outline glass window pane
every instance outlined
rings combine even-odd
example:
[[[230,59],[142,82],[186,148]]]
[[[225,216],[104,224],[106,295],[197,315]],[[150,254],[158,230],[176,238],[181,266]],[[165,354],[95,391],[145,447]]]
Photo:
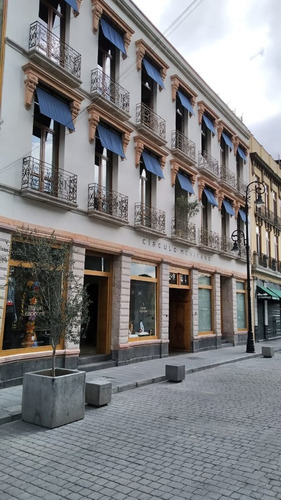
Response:
[[[154,335],[156,334],[156,283],[131,280],[130,301],[130,316],[129,331],[130,337],[142,337]]]
[[[201,285],[206,285],[210,286],[211,284],[211,277],[209,275],[205,275],[201,274],[200,276],[199,274],[198,284]]]
[[[177,274],[175,273],[169,273],[169,284],[177,284]]]
[[[189,275],[181,274],[180,277],[180,284],[186,286],[188,286],[189,282]]]
[[[156,278],[156,267],[151,265],[131,262],[131,275],[134,276],[140,276],[145,277]]]
[[[246,327],[246,323],[245,304],[245,294],[239,293],[236,294],[237,300],[237,328],[240,329],[245,329]]]
[[[212,311],[211,294],[211,290],[209,289],[200,289],[198,290],[199,298],[199,306],[198,308],[199,312],[198,314],[199,318],[199,332],[205,332],[212,331]]]
[[[239,290],[245,290],[245,283],[243,282],[236,282],[236,289]]]
[[[106,257],[94,256],[90,255],[86,255],[85,260],[85,269],[98,271],[105,272],[109,272],[110,270],[110,259]]]

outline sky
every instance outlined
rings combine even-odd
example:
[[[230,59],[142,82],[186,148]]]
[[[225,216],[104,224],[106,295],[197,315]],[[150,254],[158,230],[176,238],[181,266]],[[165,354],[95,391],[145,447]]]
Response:
[[[281,0],[133,0],[138,7],[163,34],[206,82],[244,123],[267,152],[275,159],[281,158],[281,32],[280,28],[281,12]]]

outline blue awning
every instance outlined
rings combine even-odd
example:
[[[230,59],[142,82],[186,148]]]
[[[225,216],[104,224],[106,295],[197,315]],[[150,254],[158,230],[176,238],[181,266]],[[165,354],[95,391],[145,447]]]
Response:
[[[244,210],[240,209],[239,208],[238,212],[241,219],[245,224],[246,222],[246,214]]]
[[[160,71],[156,68],[145,58],[143,58],[143,63],[146,71],[149,76],[162,88],[164,88],[164,83],[161,76]]]
[[[194,114],[194,113],[190,100],[183,94],[179,91],[178,92],[178,96],[183,107],[189,111],[193,116]]]
[[[77,1],[75,0],[65,0],[67,4],[68,3],[76,12],[80,13],[79,12],[77,5]]]
[[[238,146],[237,151],[238,153],[241,158],[246,162],[247,160],[246,156],[243,150],[239,147]]]
[[[108,128],[100,124],[99,123],[97,128],[98,132],[98,133],[102,146],[107,149],[123,158],[125,158],[125,156],[122,143],[122,139],[120,135],[111,129]]]
[[[223,204],[226,211],[229,215],[234,216],[235,214],[235,213],[231,204],[231,203],[226,200],[223,200]]]
[[[205,188],[203,192],[205,193],[208,203],[214,206],[218,206],[217,200],[216,199],[213,193],[209,190]]]
[[[191,181],[185,176],[183,174],[179,173],[178,172],[177,177],[178,178],[181,188],[189,193],[194,194],[195,194],[193,188]]]
[[[142,154],[142,158],[144,162],[145,166],[146,169],[153,174],[159,177],[164,178],[164,177],[160,163],[158,159],[151,155],[147,152],[143,151]]]
[[[216,133],[213,123],[206,115],[203,115],[203,119],[208,129],[215,135]]]
[[[37,87],[36,90],[40,111],[44,115],[67,127],[71,130],[75,130],[74,127],[70,107],[66,102],[60,100],[60,99]]]
[[[222,136],[226,144],[231,150],[233,149],[233,145],[231,139],[224,133],[222,133]]]
[[[106,21],[102,18],[101,18],[100,22],[104,36],[115,46],[122,52],[127,56],[124,43],[124,40],[121,34]]]

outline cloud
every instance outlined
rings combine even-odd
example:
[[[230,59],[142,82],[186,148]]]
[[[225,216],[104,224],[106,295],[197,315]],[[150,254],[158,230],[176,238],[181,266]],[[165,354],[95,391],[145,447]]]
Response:
[[[281,112],[274,116],[256,123],[251,124],[249,128],[256,139],[273,158],[276,159],[281,158]]]

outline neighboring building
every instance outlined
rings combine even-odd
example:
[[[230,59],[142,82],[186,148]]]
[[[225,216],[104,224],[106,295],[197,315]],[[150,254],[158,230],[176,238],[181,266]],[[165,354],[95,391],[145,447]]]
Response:
[[[10,260],[1,264],[2,297],[0,302],[2,327],[0,345],[3,380],[4,367],[10,378],[17,377],[33,362],[49,355],[48,335],[35,326],[33,342],[26,342],[22,324],[21,293],[26,283],[17,283],[16,241],[12,237],[16,228],[29,227],[44,233],[54,230],[59,237],[72,240],[77,257],[77,274],[83,276],[92,300],[90,324],[79,345],[61,346],[59,353],[75,366],[79,354],[94,353],[111,355],[119,364],[168,355],[170,350],[194,351],[220,347],[222,342],[241,343],[246,342],[246,273],[245,256],[233,254],[231,236],[234,229],[244,227],[245,187],[248,181],[248,153],[250,133],[246,127],[137,8],[132,2],[112,0],[10,0],[8,4],[3,81],[0,174],[0,224],[2,247],[10,253]],[[200,201],[199,213],[189,221],[186,214],[186,201]],[[13,305],[16,315],[10,316],[7,308]],[[15,286],[8,290],[8,281]]]
[[[280,243],[281,217],[281,187],[280,166],[252,136],[250,142],[250,157],[251,181],[258,181],[264,184],[264,193],[262,197],[265,204],[260,208],[256,208],[254,202],[254,191],[252,196],[251,221],[252,276],[253,280],[252,292],[253,292],[255,334],[257,341],[267,340],[281,336],[280,312],[281,284],[281,266]]]

